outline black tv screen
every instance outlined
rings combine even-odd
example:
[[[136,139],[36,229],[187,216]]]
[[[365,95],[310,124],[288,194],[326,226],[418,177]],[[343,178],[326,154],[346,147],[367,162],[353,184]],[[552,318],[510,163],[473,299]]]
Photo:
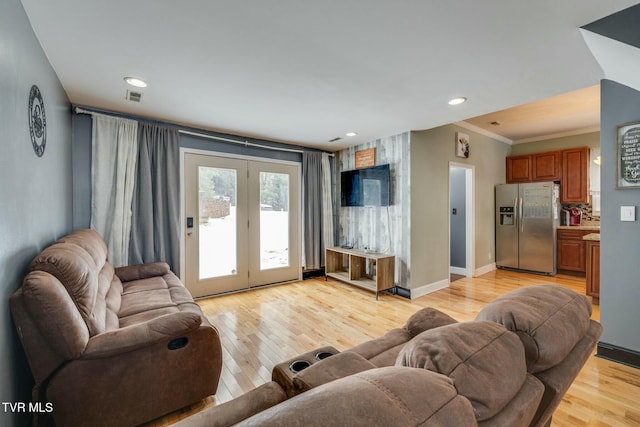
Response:
[[[341,206],[389,206],[391,201],[390,198],[390,169],[388,164],[371,167],[341,172]]]

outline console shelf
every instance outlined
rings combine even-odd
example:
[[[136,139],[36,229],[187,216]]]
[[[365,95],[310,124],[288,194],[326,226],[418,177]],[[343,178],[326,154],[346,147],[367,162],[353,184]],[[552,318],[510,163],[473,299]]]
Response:
[[[329,277],[375,292],[377,300],[379,291],[381,291],[395,287],[394,277],[395,273],[395,255],[376,253],[338,247],[326,248],[325,279]]]

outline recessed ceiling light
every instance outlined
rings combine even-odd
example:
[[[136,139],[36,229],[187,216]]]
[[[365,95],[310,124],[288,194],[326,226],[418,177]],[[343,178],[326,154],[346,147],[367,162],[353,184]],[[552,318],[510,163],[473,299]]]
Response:
[[[347,132],[345,135],[349,137],[352,137],[358,135],[358,133],[356,132]]]
[[[467,101],[467,98],[465,97],[459,97],[449,100],[448,103],[450,105],[458,105],[463,103]]]
[[[142,88],[147,87],[147,83],[143,80],[139,78],[133,77],[125,77],[124,80],[129,84],[133,86]]]

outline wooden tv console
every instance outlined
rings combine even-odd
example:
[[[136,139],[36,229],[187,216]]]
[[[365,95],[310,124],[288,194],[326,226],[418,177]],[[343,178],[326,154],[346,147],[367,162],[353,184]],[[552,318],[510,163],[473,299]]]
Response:
[[[377,300],[379,291],[381,291],[395,287],[395,259],[394,255],[363,251],[355,249],[351,249],[339,247],[326,248],[325,275],[325,280],[330,277],[375,292]],[[376,267],[369,270],[371,270],[367,275],[367,263]]]

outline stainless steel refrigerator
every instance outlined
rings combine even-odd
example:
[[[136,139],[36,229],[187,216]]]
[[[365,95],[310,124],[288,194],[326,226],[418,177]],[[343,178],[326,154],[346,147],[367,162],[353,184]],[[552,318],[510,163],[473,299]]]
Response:
[[[551,275],[556,275],[556,230],[559,223],[559,186],[553,182],[540,182],[538,183],[508,184],[497,185],[495,190],[496,214],[496,265],[500,268],[509,268],[529,271]]]

